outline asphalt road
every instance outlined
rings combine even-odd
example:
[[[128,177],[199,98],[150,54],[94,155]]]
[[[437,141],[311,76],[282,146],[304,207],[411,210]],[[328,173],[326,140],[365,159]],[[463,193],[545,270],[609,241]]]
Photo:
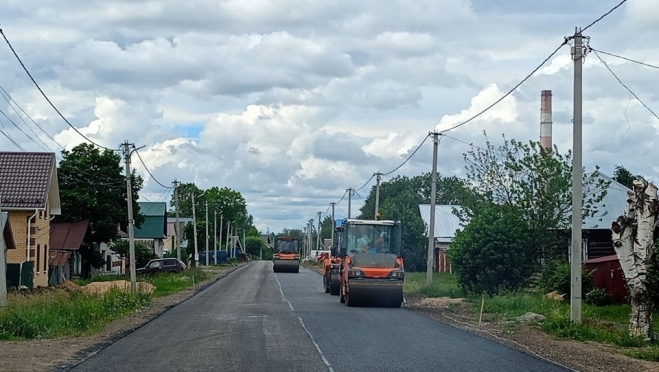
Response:
[[[253,262],[231,274],[187,301],[108,347],[76,367],[74,371],[297,371],[507,371],[565,371],[562,368],[470,333],[403,309],[371,308],[351,308],[339,303],[338,297],[323,293],[321,275],[303,268],[299,273],[273,273],[271,262]]]

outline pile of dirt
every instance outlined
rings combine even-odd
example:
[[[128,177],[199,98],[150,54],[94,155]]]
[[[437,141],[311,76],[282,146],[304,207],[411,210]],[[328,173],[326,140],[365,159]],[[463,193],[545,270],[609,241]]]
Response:
[[[414,304],[419,307],[432,308],[445,308],[451,305],[460,304],[464,304],[464,298],[458,298],[440,297],[438,298],[422,298],[418,303]]]
[[[59,285],[59,287],[66,289],[73,290],[79,290],[80,288],[80,286],[74,282],[70,280],[65,280],[64,282]]]
[[[125,291],[131,291],[131,282],[126,280],[114,280],[116,281],[98,282],[93,282],[85,286],[81,287],[81,290],[86,293],[104,294],[114,288]],[[142,292],[151,293],[155,288],[152,284],[145,282],[137,282],[137,291]]]

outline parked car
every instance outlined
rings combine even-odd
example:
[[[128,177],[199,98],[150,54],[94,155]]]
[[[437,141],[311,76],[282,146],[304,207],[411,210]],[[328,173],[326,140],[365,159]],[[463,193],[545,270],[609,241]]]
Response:
[[[148,264],[143,268],[139,268],[135,270],[137,274],[157,273],[164,272],[170,272],[177,273],[187,269],[186,265],[181,261],[175,258],[163,258],[159,259],[154,259],[148,262]]]

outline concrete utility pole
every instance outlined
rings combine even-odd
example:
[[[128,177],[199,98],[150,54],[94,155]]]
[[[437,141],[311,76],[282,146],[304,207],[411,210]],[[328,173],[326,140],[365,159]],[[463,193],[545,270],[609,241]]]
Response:
[[[136,150],[134,144],[131,144],[126,141],[122,145],[125,159],[126,175],[127,197],[128,219],[128,227],[127,227],[129,239],[129,249],[131,290],[132,294],[136,292],[136,266],[135,253],[134,230],[133,204],[132,197],[132,186],[131,181],[132,181],[130,165],[132,152],[129,148],[133,147],[135,152]]]
[[[376,173],[376,186],[375,205],[375,220],[379,219],[379,193],[381,178],[382,173],[377,172],[379,173]]]
[[[430,219],[428,229],[428,238],[427,261],[427,285],[431,285],[433,281],[434,246],[434,235],[436,204],[436,194],[437,172],[437,158],[439,139],[439,132],[433,132],[433,166],[431,180],[431,194]]]
[[[246,249],[246,239],[245,237],[246,233],[244,228],[242,231],[242,234],[243,238],[241,247],[243,251],[244,254],[247,254]]]
[[[192,196],[192,200],[193,222],[193,226],[194,248],[194,258],[193,256],[194,265],[192,266],[197,267],[198,265],[198,247],[197,242],[198,244],[197,235],[196,210],[195,199],[194,190],[193,190],[191,194]]]
[[[348,218],[351,218],[351,200],[353,192],[353,190],[354,189],[350,188],[347,190],[348,194]]]
[[[217,233],[217,211],[214,210],[214,241],[213,239],[214,245],[214,265],[217,265],[217,242],[218,238]]]
[[[2,225],[2,208],[0,204],[0,310],[6,308],[8,304],[7,297],[6,272],[6,261],[5,250],[3,246],[4,238],[4,227],[6,227]],[[9,223],[9,221],[6,222]]]
[[[337,203],[332,202],[331,204],[330,202],[332,212],[331,216],[332,220],[332,226],[331,233],[332,245],[334,245],[334,241],[335,225],[335,204]]]
[[[173,182],[174,189],[175,205],[175,231],[176,237],[175,242],[177,253],[177,259],[181,261],[181,244],[182,232],[180,228],[179,217],[179,210],[180,210],[178,194],[178,187],[180,183],[175,179]]]
[[[221,247],[222,238],[223,230],[223,216],[221,213],[220,218],[220,226],[219,224],[220,229],[219,231],[219,235],[217,238],[219,244],[219,248],[220,252],[222,250]]]
[[[320,237],[321,229],[321,220],[322,212],[319,211],[318,214],[318,226],[317,230],[316,249],[317,251],[320,250],[320,245],[321,235]]]
[[[229,246],[230,248],[229,239],[231,232],[231,221],[227,220],[228,225],[227,230],[226,247],[227,259],[231,258],[230,257],[230,253]]]
[[[577,323],[581,323],[582,268],[582,76],[583,54],[583,43],[581,31],[575,28],[574,45],[572,51],[572,55],[574,63],[574,87],[573,110],[573,164],[572,197],[572,219],[571,254],[571,306],[570,317],[572,322]]]
[[[209,229],[208,206],[208,202],[206,199],[205,204],[205,210],[206,214],[205,221],[206,234],[205,232],[206,238],[206,257],[205,261],[207,268],[209,265]]]

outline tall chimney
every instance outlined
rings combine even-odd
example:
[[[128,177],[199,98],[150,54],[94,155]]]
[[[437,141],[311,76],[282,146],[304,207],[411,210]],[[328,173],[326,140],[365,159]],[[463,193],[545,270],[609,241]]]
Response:
[[[552,90],[541,90],[541,113],[540,134],[540,138],[541,146],[547,150],[552,151]]]

